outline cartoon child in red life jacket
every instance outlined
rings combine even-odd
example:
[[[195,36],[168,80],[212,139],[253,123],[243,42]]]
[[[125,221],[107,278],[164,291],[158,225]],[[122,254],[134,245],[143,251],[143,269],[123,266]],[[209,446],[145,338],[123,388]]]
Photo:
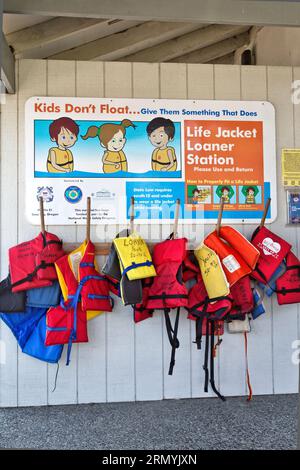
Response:
[[[174,139],[175,131],[175,127],[173,122],[169,119],[158,117],[150,121],[147,126],[146,130],[147,130],[148,137],[152,145],[156,147],[152,154],[151,162],[151,166],[153,171],[177,171],[177,162],[175,149],[167,144]]]
[[[120,124],[110,123],[106,123],[100,126],[90,126],[84,136],[81,136],[83,140],[90,138],[98,137],[101,146],[105,148],[102,160],[103,164],[103,173],[115,173],[121,171],[128,172],[128,165],[126,156],[123,150],[126,143],[126,128],[132,126],[135,130],[136,126],[130,119],[124,119]]]
[[[72,172],[74,169],[73,153],[68,149],[75,144],[78,138],[79,128],[76,122],[72,119],[68,117],[61,117],[52,122],[49,127],[49,132],[51,140],[56,142],[57,146],[49,149],[47,161],[47,171],[50,173],[61,173]]]

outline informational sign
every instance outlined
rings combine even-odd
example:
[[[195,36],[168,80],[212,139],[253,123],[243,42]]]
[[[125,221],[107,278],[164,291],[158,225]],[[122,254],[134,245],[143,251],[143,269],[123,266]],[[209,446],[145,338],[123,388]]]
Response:
[[[259,222],[263,212],[264,204],[268,197],[272,197],[272,206],[267,218],[269,222],[276,218],[275,112],[271,103],[251,101],[217,101],[44,97],[31,97],[26,104],[26,209],[29,222],[39,224],[39,196],[44,197],[45,224],[86,224],[86,197],[91,196],[92,224],[126,224],[130,216],[130,200],[133,195],[135,202],[135,217],[139,223],[170,223],[174,216],[176,198],[181,200],[180,223],[212,223],[216,221],[221,198],[225,200],[223,219],[226,223]]]
[[[292,187],[296,186],[300,187],[300,149],[282,149],[281,159],[282,165],[282,182],[285,187]]]

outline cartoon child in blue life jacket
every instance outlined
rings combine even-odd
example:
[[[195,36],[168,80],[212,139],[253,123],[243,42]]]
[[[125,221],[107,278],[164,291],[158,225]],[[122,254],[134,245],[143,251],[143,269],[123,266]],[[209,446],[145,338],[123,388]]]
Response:
[[[149,140],[154,147],[156,147],[152,154],[151,165],[153,171],[177,171],[177,161],[174,147],[168,146],[168,145],[174,138],[175,132],[175,128],[174,124],[170,119],[166,119],[161,117],[157,117],[150,121],[146,128]]]

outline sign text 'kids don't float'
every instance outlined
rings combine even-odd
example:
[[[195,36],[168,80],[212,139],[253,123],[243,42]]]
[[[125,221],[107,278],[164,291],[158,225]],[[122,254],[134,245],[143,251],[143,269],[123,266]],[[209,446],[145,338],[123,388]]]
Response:
[[[275,112],[271,103],[258,101],[215,101],[45,97],[32,97],[26,103],[26,210],[29,221],[34,224],[39,224],[39,196],[44,197],[45,224],[86,224],[86,197],[90,196],[92,200],[92,224],[124,224],[128,222],[131,196],[135,198],[135,217],[139,223],[168,223],[173,219],[176,199],[181,199],[181,223],[211,223],[216,221],[221,197],[225,202],[223,220],[228,223],[258,223],[262,215],[265,201],[272,197],[272,211],[268,215],[269,222],[276,218]]]

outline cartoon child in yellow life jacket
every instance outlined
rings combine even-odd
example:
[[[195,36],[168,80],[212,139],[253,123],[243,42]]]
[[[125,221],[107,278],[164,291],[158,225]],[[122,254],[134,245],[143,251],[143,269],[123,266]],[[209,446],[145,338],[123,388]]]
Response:
[[[100,126],[90,126],[85,135],[81,138],[85,140],[91,137],[99,137],[100,145],[106,149],[102,157],[103,167],[103,173],[115,173],[121,171],[128,172],[128,165],[126,156],[123,150],[126,143],[126,128],[131,126],[134,128],[136,127],[133,122],[125,118],[120,124],[106,123]]]
[[[247,187],[243,187],[243,189],[242,191],[245,197],[245,203],[248,204],[255,204],[256,202],[256,200],[255,199],[259,191],[257,187],[258,186],[251,186]]]
[[[68,149],[75,144],[78,138],[79,128],[76,122],[72,119],[68,117],[63,117],[55,120],[49,125],[49,132],[51,140],[56,142],[57,146],[49,149],[47,160],[47,171],[50,173],[61,173],[72,172],[74,169],[73,153]]]
[[[225,203],[230,203],[231,200],[234,195],[234,191],[232,187],[230,186],[218,186],[216,192],[217,196],[220,198],[220,202],[221,202],[222,197]]]
[[[156,147],[152,154],[151,165],[153,171],[177,171],[177,161],[175,151],[173,147],[168,146],[168,143],[173,140],[175,133],[175,127],[173,122],[169,119],[158,117],[150,121],[146,128],[149,139],[152,145]]]

